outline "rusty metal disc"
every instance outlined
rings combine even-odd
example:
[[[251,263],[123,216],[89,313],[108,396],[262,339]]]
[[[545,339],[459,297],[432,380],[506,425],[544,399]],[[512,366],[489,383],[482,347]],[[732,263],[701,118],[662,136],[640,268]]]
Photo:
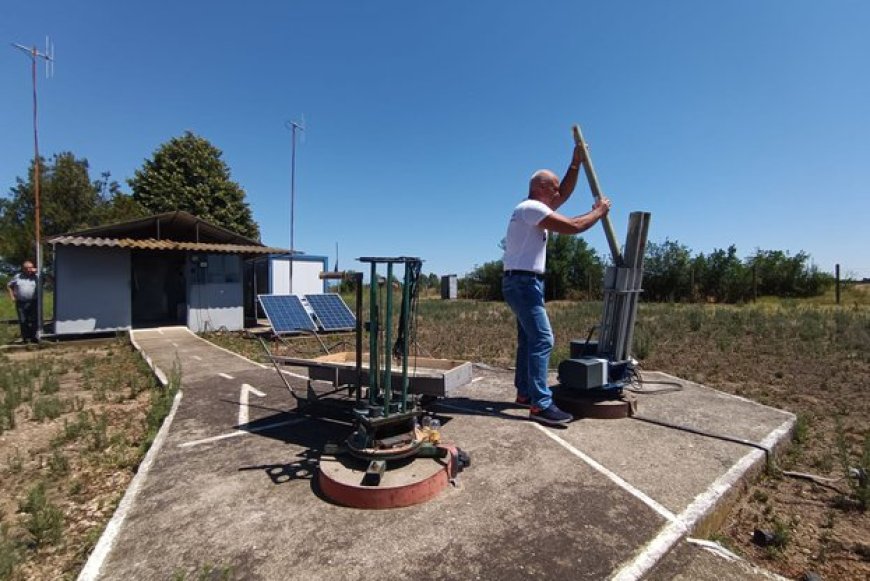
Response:
[[[432,499],[448,486],[450,481],[450,471],[449,462],[432,458],[416,458],[397,467],[388,467],[378,485],[374,486],[363,485],[367,463],[351,457],[321,457],[318,473],[318,483],[323,494],[333,501],[344,506],[363,509],[388,509],[416,505]]]
[[[554,400],[558,407],[578,418],[609,419],[618,419],[630,417],[636,413],[637,398],[632,394],[624,392],[619,397],[613,397],[594,392],[592,393],[557,386],[552,389]]]

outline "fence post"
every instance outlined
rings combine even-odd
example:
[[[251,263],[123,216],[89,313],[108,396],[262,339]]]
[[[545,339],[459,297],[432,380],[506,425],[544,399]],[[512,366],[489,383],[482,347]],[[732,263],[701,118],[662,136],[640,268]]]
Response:
[[[753,297],[753,302],[757,302],[757,265],[753,262],[752,271],[752,275]]]
[[[690,268],[690,296],[689,298],[690,302],[696,302],[695,283],[695,273],[694,268]]]
[[[840,283],[841,285],[840,276],[840,265],[836,263],[835,268],[835,292],[836,304],[839,305],[840,303]]]

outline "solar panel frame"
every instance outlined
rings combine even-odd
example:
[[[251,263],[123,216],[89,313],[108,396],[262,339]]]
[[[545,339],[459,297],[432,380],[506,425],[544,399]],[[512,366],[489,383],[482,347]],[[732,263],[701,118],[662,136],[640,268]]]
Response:
[[[316,294],[304,295],[309,306],[314,312],[318,325],[325,331],[351,330],[356,327],[356,318],[341,296],[336,293],[324,293],[320,294]]]
[[[299,297],[294,295],[259,294],[258,299],[270,323],[274,332],[278,334],[305,331],[316,332],[317,327]]]

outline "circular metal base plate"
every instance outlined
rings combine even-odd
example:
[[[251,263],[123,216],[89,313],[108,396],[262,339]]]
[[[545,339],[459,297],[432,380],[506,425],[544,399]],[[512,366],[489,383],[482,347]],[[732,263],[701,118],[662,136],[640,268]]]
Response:
[[[420,437],[405,445],[386,449],[370,448],[356,449],[351,440],[347,440],[347,448],[349,453],[358,458],[364,460],[397,460],[407,458],[416,455],[423,441]]]
[[[579,390],[573,390],[560,386],[552,387],[554,401],[558,407],[578,418],[611,419],[617,419],[626,418],[636,413],[636,405],[637,399],[634,395],[624,392],[618,397],[605,397],[599,394],[591,395]]]
[[[383,509],[403,507],[423,503],[435,497],[449,485],[450,478],[447,463],[431,458],[415,458],[397,466],[388,466],[377,486],[366,486],[362,484],[368,464],[364,461],[349,457],[321,457],[318,474],[318,483],[322,492],[330,499],[339,504],[349,507],[367,509]]]

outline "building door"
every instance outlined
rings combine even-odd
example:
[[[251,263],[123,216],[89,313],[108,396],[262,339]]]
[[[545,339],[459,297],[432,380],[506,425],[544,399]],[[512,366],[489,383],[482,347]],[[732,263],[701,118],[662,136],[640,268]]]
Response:
[[[186,324],[186,310],[185,254],[181,252],[155,251],[134,251],[131,258],[132,277],[131,282],[132,322],[134,328],[154,326]]]

